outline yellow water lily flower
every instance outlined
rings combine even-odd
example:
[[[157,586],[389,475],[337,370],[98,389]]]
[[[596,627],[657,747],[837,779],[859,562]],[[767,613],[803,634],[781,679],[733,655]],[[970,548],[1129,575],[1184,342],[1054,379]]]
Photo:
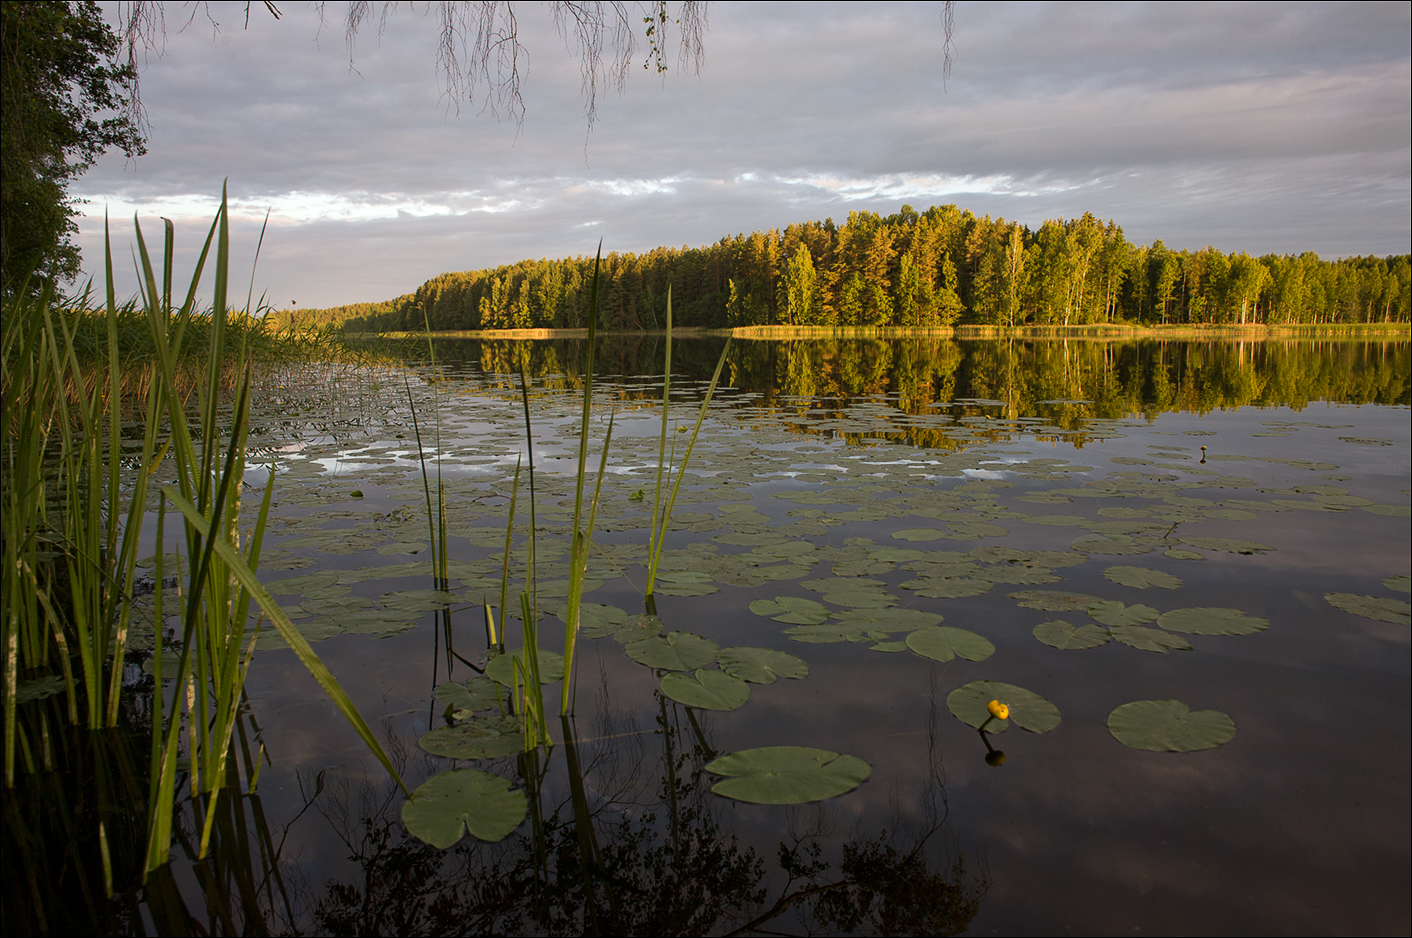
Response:
[[[1007,705],[1002,703],[997,700],[991,700],[987,706],[987,710],[993,718],[1000,720],[1004,720],[1008,719],[1009,709]]]

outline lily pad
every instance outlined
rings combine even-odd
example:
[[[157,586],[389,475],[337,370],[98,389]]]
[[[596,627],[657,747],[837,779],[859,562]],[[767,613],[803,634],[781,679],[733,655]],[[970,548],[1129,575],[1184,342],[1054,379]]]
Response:
[[[1087,611],[1090,616],[1099,622],[1110,627],[1117,626],[1138,626],[1158,619],[1160,613],[1155,608],[1141,604],[1127,606],[1119,601],[1105,600],[1088,607]]]
[[[418,741],[419,747],[432,754],[454,759],[485,759],[514,755],[524,750],[524,733],[519,716],[491,717],[469,720],[453,726],[440,727],[425,734]]]
[[[629,618],[613,632],[614,640],[621,644],[627,644],[658,636],[665,628],[665,623],[660,617],[649,614],[640,614]]]
[[[903,589],[916,590],[917,596],[925,598],[962,598],[979,595],[989,592],[995,584],[993,580],[970,577],[924,577],[901,583]]]
[[[861,642],[873,637],[869,635],[870,629],[831,622],[823,624],[795,626],[785,630],[785,634],[793,641],[813,643]],[[887,637],[885,632],[877,632],[879,639]]]
[[[1407,625],[1412,623],[1412,604],[1402,600],[1347,593],[1326,593],[1324,599],[1335,607],[1347,612],[1371,619]]]
[[[999,525],[983,522],[949,522],[949,527],[958,535],[965,539],[980,539],[986,537],[1002,537],[1009,534],[1009,530]]]
[[[1104,571],[1104,576],[1112,582],[1140,589],[1155,587],[1166,589],[1176,589],[1182,586],[1183,582],[1180,578],[1164,572],[1136,566],[1113,566]]]
[[[718,643],[697,634],[683,631],[676,631],[630,643],[625,647],[630,658],[652,669],[676,671],[692,671],[715,662],[719,649]]]
[[[856,609],[879,609],[897,605],[898,598],[880,589],[863,588],[865,589],[841,589],[837,591],[824,593],[822,598],[827,602]]]
[[[912,632],[906,638],[907,646],[919,655],[943,662],[951,661],[955,655],[973,661],[981,661],[991,656],[995,650],[994,644],[981,636],[971,631],[949,627],[928,626]]]
[[[986,681],[974,681],[954,690],[947,696],[947,706],[951,713],[963,723],[978,728],[991,717],[987,708],[990,701],[997,699],[1009,707],[1009,718],[1005,720],[991,720],[986,727],[986,733],[1001,733],[1013,723],[1030,732],[1041,733],[1049,732],[1059,725],[1061,718],[1059,710],[1048,700],[1026,689],[1006,683]]]
[[[847,793],[868,779],[872,767],[862,759],[825,750],[791,746],[776,746],[741,751],[717,758],[704,767],[711,774],[732,776],[711,786],[714,793],[737,800],[757,804],[800,804],[823,800]]]
[[[821,603],[799,597],[780,596],[772,600],[761,599],[753,601],[749,607],[752,613],[770,618],[776,621],[799,625],[824,623],[829,615],[829,609]]]
[[[452,604],[462,603],[462,596],[445,591],[424,589],[388,592],[379,597],[379,601],[388,609],[394,609],[400,612],[414,612],[438,610]]]
[[[1071,543],[1074,550],[1089,554],[1114,555],[1130,555],[1147,553],[1154,549],[1157,545],[1149,541],[1139,540],[1126,534],[1108,534],[1094,533],[1077,538]]]
[[[1189,651],[1194,647],[1186,640],[1163,630],[1129,625],[1111,627],[1109,633],[1113,639],[1136,649],[1165,654],[1172,650]]]
[[[898,608],[879,608],[877,609],[851,609],[838,613],[835,617],[837,621],[845,626],[896,632],[913,630],[936,625],[945,620],[942,615],[922,610]]]
[[[1009,598],[1019,600],[1019,606],[1047,611],[1074,612],[1086,612],[1088,607],[1104,601],[1101,597],[1086,594],[1053,590],[1027,590],[1008,594]]]
[[[922,542],[948,538],[948,532],[933,528],[910,528],[893,532],[890,536],[894,539],[913,542]]]
[[[466,832],[483,841],[496,842],[502,840],[517,828],[526,816],[527,804],[524,793],[511,789],[509,780],[476,769],[465,768],[439,774],[420,786],[402,807],[402,818],[409,831],[419,839],[440,849],[447,849],[459,842]]]
[[[1110,713],[1107,723],[1110,733],[1122,744],[1131,748],[1153,751],[1189,752],[1213,748],[1228,742],[1236,733],[1236,726],[1229,716],[1217,710],[1190,711],[1188,705],[1178,700],[1144,700],[1123,704]]]
[[[716,670],[698,669],[693,676],[676,670],[664,675],[661,681],[661,689],[666,696],[689,707],[723,711],[738,709],[748,701],[750,694],[749,684],[739,678]]]
[[[22,682],[16,687],[15,704],[20,705],[53,696],[64,691],[66,686],[63,677],[51,674]],[[175,677],[180,657],[167,652],[163,658],[164,667],[173,657],[177,659],[166,673],[171,677]],[[148,666],[152,658],[144,663],[144,672],[152,673]]]
[[[1256,542],[1228,538],[1212,537],[1183,537],[1178,539],[1184,544],[1208,550],[1251,555],[1266,551],[1274,551],[1274,547]]]
[[[628,619],[628,612],[615,606],[586,602],[580,604],[579,619],[579,636],[588,639],[595,639],[614,634]],[[567,623],[568,605],[557,610],[557,616]]]
[[[1396,575],[1383,580],[1384,587],[1391,590],[1400,591],[1405,593],[1412,592],[1412,576],[1404,575]]]
[[[733,646],[720,651],[717,659],[719,667],[727,674],[748,682],[760,684],[771,684],[779,677],[802,679],[809,673],[808,664],[801,659],[788,653],[772,649],[746,646]]]
[[[1158,626],[1169,631],[1190,634],[1213,635],[1234,635],[1251,634],[1269,628],[1268,620],[1257,617],[1246,616],[1244,612],[1238,609],[1215,607],[1194,607],[1174,610],[1162,614],[1157,621]]]
[[[456,682],[447,682],[440,685],[433,692],[437,701],[458,711],[476,712],[491,709],[497,705],[497,694],[492,681],[486,678],[472,678],[464,684]]]
[[[1074,650],[1098,647],[1110,641],[1111,636],[1107,630],[1095,625],[1087,624],[1077,627],[1063,620],[1053,620],[1038,624],[1033,630],[1034,636],[1043,643],[1055,648],[1066,650]]]
[[[656,577],[655,592],[670,596],[687,597],[708,595],[719,591],[719,587],[713,584],[710,575],[695,571],[683,571],[679,572],[659,572]]]
[[[505,654],[499,655],[489,661],[485,670],[485,676],[504,686],[511,686],[514,675],[514,666],[511,660],[517,660],[523,663],[526,659],[523,649],[516,649]],[[563,658],[560,654],[540,648],[537,655],[541,684],[555,683],[563,677]]]

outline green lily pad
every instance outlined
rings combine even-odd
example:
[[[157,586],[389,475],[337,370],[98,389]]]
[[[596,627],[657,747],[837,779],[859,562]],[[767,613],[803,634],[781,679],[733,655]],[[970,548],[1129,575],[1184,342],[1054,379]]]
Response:
[[[847,793],[868,779],[872,767],[862,759],[825,750],[791,746],[776,746],[741,751],[717,758],[705,766],[706,771],[718,775],[733,776],[712,785],[714,793],[737,800],[757,804],[800,804],[823,800]]]
[[[853,590],[843,589],[838,591],[824,593],[822,598],[827,602],[856,609],[879,609],[894,606],[898,603],[898,598],[882,590],[866,588]]]
[[[585,602],[580,604],[579,613],[579,636],[588,639],[603,638],[616,632],[628,621],[628,612],[615,606]],[[568,606],[566,605],[558,610],[556,614],[563,621],[567,622]]]
[[[1082,526],[1090,523],[1091,519],[1082,516],[1060,515],[1031,515],[1024,518],[1027,523],[1034,524],[1058,526]]]
[[[1028,590],[1008,594],[1009,598],[1018,600],[1021,607],[1031,608],[1046,611],[1075,612],[1086,612],[1089,606],[1105,601],[1100,597],[1087,594],[1053,590]]]
[[[64,691],[66,686],[63,676],[50,674],[22,682],[16,687],[15,704],[20,705],[53,696]],[[163,664],[167,677],[176,677],[180,656],[164,652]],[[151,675],[150,658],[144,662],[143,669]]]
[[[749,607],[752,613],[770,618],[775,621],[802,625],[823,623],[829,618],[829,609],[821,603],[799,597],[779,596],[772,601],[763,599],[753,601]]]
[[[890,536],[894,539],[912,542],[922,542],[948,538],[948,532],[932,528],[910,528],[893,532]]]
[[[1402,600],[1347,593],[1326,593],[1324,599],[1335,607],[1347,612],[1367,618],[1406,625],[1412,623],[1412,604]]]
[[[459,842],[467,831],[479,840],[494,842],[502,840],[519,826],[527,813],[527,803],[523,792],[511,789],[509,780],[476,769],[464,768],[439,774],[420,786],[402,807],[402,818],[409,831],[419,839],[440,849],[447,849]]]
[[[1165,551],[1165,555],[1174,559],[1187,560],[1204,560],[1205,556],[1199,552],[1187,550],[1179,548],[1173,548]]]
[[[448,605],[461,603],[463,599],[460,595],[445,591],[424,589],[388,592],[379,597],[379,601],[387,608],[405,612],[431,611],[441,609]]]
[[[659,635],[665,628],[665,622],[659,617],[648,613],[629,617],[613,634],[615,641],[621,644],[629,644]]]
[[[517,660],[523,663],[526,659],[523,649],[516,649],[491,659],[486,666],[485,676],[505,687],[512,686],[514,667],[512,660]],[[563,677],[563,655],[540,648],[537,655],[541,684],[554,683]]]
[[[897,653],[907,651],[908,647],[906,641],[889,641],[885,642],[878,642],[868,647],[869,651],[892,653]]]
[[[661,689],[666,696],[689,707],[723,711],[738,709],[748,701],[750,694],[749,684],[739,678],[716,670],[698,669],[693,676],[676,670],[662,676]]]
[[[834,643],[846,641],[857,642],[869,640],[869,629],[830,622],[825,624],[796,626],[785,630],[785,634],[792,640],[805,643]],[[879,636],[886,637],[886,633],[879,632]]]
[[[485,759],[514,755],[524,750],[524,732],[519,716],[497,716],[470,720],[451,726],[440,727],[425,734],[418,741],[419,746],[427,752],[448,758],[465,759]]]
[[[1076,538],[1072,543],[1073,549],[1087,554],[1116,555],[1130,555],[1148,553],[1158,545],[1146,540],[1139,540],[1126,534],[1110,534],[1094,533]]]
[[[715,662],[719,649],[718,643],[697,634],[683,631],[675,631],[630,643],[625,647],[630,658],[652,669],[676,671],[692,671]]]
[[[1211,607],[1195,607],[1173,610],[1163,614],[1157,620],[1158,626],[1169,631],[1190,634],[1213,635],[1235,635],[1250,634],[1268,629],[1269,623],[1266,619],[1248,616],[1241,610],[1229,608]]]
[[[1077,627],[1063,620],[1052,620],[1040,624],[1034,627],[1033,634],[1041,642],[1055,648],[1066,650],[1074,650],[1098,647],[1110,641],[1111,636],[1107,630],[1095,625],[1087,624]]]
[[[1404,575],[1399,575],[1386,578],[1383,582],[1384,587],[1391,590],[1400,591],[1405,593],[1412,592],[1412,576]]]
[[[1129,625],[1111,627],[1109,633],[1111,637],[1121,643],[1140,650],[1165,654],[1172,650],[1189,651],[1194,647],[1186,640],[1163,630]]]
[[[186,568],[188,564],[188,557],[175,553],[166,553],[161,556],[165,575],[175,575],[180,567]],[[156,555],[152,554],[136,560],[136,567],[144,569],[153,568],[156,564]],[[273,586],[282,581],[272,581],[264,584],[270,592],[278,594]],[[333,573],[330,581],[337,581],[337,574]],[[289,592],[303,592],[301,589]],[[319,574],[319,576],[329,576],[326,574]],[[302,579],[300,578],[287,578],[291,579]]]
[[[1209,550],[1251,555],[1266,551],[1274,551],[1274,547],[1256,542],[1228,538],[1212,537],[1181,537],[1180,541],[1187,545]]]
[[[1190,711],[1186,704],[1177,700],[1144,700],[1123,704],[1110,713],[1107,723],[1110,733],[1122,744],[1131,748],[1153,751],[1187,752],[1213,748],[1228,742],[1236,733],[1236,726],[1229,716],[1217,710]]]
[[[970,577],[924,577],[901,583],[902,588],[916,591],[917,595],[924,598],[962,598],[979,595],[989,592],[995,584],[993,580]]]
[[[970,631],[951,627],[928,626],[912,632],[906,638],[907,646],[919,655],[943,662],[951,661],[957,655],[970,661],[981,661],[991,656],[995,650],[994,645],[982,636]]]
[[[1009,530],[999,525],[983,522],[948,522],[949,527],[963,539],[979,539],[987,537],[1002,537],[1009,534]]]
[[[788,653],[772,649],[746,646],[733,646],[720,651],[717,659],[719,667],[727,674],[748,682],[760,684],[771,684],[779,677],[802,679],[809,673],[808,665],[802,659]]]
[[[1090,616],[1099,622],[1110,627],[1117,626],[1137,626],[1156,620],[1159,616],[1158,610],[1142,604],[1127,606],[1120,601],[1104,600],[1089,606],[1087,611]]]
[[[696,571],[681,571],[677,572],[660,572],[656,575],[655,592],[668,596],[687,597],[708,595],[719,591],[719,587],[712,583],[710,575]]]
[[[451,707],[455,711],[467,711],[474,712],[487,710],[497,706],[497,694],[492,681],[482,677],[469,679],[465,684],[454,682],[447,682],[440,685],[434,690],[434,696],[438,702]]]
[[[849,609],[836,614],[835,619],[844,626],[891,632],[908,631],[936,625],[945,620],[942,615],[922,610],[898,608],[857,609]]]
[[[308,591],[330,586],[338,583],[340,578],[338,570],[309,574],[267,581],[262,584],[272,595],[285,595],[302,594]],[[142,564],[139,560],[139,566],[150,566],[150,564]],[[169,569],[176,571],[173,564]]]
[[[1412,506],[1404,504],[1375,504],[1361,508],[1366,512],[1389,517],[1407,517],[1412,516]]]
[[[1166,589],[1176,589],[1182,586],[1183,582],[1180,578],[1164,572],[1136,566],[1113,566],[1104,571],[1104,576],[1112,582],[1140,589],[1155,587]]]
[[[1005,720],[991,720],[986,727],[986,733],[1001,733],[1013,723],[1030,732],[1046,733],[1058,726],[1061,720],[1060,712],[1050,701],[1026,689],[1006,683],[986,681],[975,681],[953,690],[947,697],[948,710],[960,721],[975,728],[981,727],[991,717],[987,708],[990,701],[997,700],[1009,706],[1009,717]]]

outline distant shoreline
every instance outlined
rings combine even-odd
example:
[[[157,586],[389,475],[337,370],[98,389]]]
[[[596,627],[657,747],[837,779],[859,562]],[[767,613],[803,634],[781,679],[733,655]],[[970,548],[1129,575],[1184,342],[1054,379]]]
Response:
[[[1007,327],[980,325],[928,328],[888,327],[816,327],[754,326],[720,329],[685,327],[672,330],[675,338],[732,337],[743,340],[936,337],[963,340],[1007,338],[1117,340],[1154,338],[1175,340],[1381,338],[1412,341],[1412,323],[1363,323],[1359,324],[1195,324],[1159,326],[1119,324],[1093,324],[1066,326],[1042,325]],[[512,340],[588,338],[587,328],[537,328],[517,329],[434,331],[431,336],[438,339],[501,339]],[[427,332],[345,333],[344,338],[426,339]],[[665,335],[664,330],[599,330],[598,335]]]

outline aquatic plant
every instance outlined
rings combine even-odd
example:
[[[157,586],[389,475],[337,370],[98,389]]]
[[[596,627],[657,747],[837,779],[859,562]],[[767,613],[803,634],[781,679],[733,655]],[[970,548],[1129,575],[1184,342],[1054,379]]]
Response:
[[[161,267],[154,266],[139,224],[136,229],[140,301],[154,352],[140,412],[141,444],[134,448],[123,438],[126,422],[110,237],[105,226],[106,385],[86,382],[70,316],[47,286],[32,298],[22,291],[6,303],[3,339],[3,385],[14,391],[4,453],[3,512],[3,604],[5,785],[14,787],[18,761],[28,774],[53,766],[56,735],[65,725],[100,732],[123,721],[124,671],[135,630],[151,629],[157,695],[151,708],[146,874],[169,860],[177,778],[184,771],[201,821],[199,857],[208,851],[243,701],[242,693],[261,623],[273,625],[394,779],[397,771],[337,680],[255,576],[276,475],[273,466],[254,520],[241,513],[253,369],[242,332],[229,332],[229,227],[225,194],[201,250],[184,302],[173,302],[174,226],[165,222]],[[150,494],[158,495],[154,609],[150,622],[134,622],[139,543]],[[165,673],[166,510],[178,511],[185,550],[175,561],[180,635],[174,638],[175,673]],[[196,293],[208,260],[214,260],[213,303],[202,362],[206,380],[184,388],[177,375],[191,360],[189,328],[195,318]],[[239,375],[233,408],[222,402],[223,374],[232,366]],[[157,486],[156,472],[168,460],[176,483]],[[107,858],[105,822],[100,812],[98,839]],[[113,871],[105,858],[106,889],[111,892]],[[87,293],[75,305],[87,309]]]

